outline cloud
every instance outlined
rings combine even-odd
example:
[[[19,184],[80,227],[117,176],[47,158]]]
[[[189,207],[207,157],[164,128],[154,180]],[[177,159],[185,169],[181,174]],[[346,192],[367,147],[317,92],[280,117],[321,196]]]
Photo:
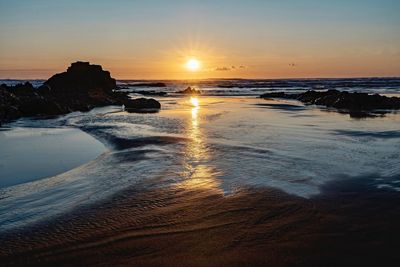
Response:
[[[228,67],[218,67],[214,69],[216,70],[214,71],[229,71],[232,69]]]
[[[229,67],[225,66],[217,67],[213,70],[218,71],[230,71],[243,69],[247,68],[243,65],[233,65]]]

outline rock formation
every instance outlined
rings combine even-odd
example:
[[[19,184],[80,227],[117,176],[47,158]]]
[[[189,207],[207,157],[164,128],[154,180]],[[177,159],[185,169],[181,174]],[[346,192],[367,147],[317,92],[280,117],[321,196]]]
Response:
[[[158,111],[161,107],[161,106],[159,102],[153,99],[142,98],[138,98],[126,103],[125,108],[128,112],[150,113],[154,112],[158,112]]]
[[[49,86],[51,92],[57,94],[63,94],[86,93],[93,90],[101,90],[106,92],[110,92],[116,88],[116,80],[112,78],[108,71],[104,71],[100,65],[93,65],[88,62],[81,62],[77,61],[79,62],[72,63],[70,67],[64,72],[56,74],[46,81],[44,84],[45,85]]]
[[[150,101],[147,99],[134,100],[130,99],[126,93],[115,92],[116,84],[116,80],[112,78],[108,71],[104,71],[100,65],[93,65],[87,62],[75,62],[68,68],[66,72],[56,74],[46,81],[43,85],[38,88],[34,88],[29,82],[12,86],[8,86],[4,84],[0,86],[0,122],[8,121],[14,119],[25,116],[56,115],[63,114],[74,111],[87,111],[95,107],[110,105],[123,105],[132,107],[136,106],[135,110],[139,110],[143,108],[155,108],[155,101],[160,109],[160,104],[155,100]]]
[[[376,110],[383,110],[400,109],[400,98],[396,97],[388,97],[377,94],[372,95],[365,93],[350,93],[345,91],[331,90],[320,92],[311,90],[298,94],[289,94],[282,92],[267,93],[260,96],[262,98],[274,98],[295,99],[307,104],[313,104],[345,110],[351,114],[358,114],[362,115],[365,112]]]
[[[196,90],[196,89],[189,86],[189,88],[188,86],[185,90],[179,91],[176,93],[183,94],[194,95],[198,95],[202,93],[198,90]]]

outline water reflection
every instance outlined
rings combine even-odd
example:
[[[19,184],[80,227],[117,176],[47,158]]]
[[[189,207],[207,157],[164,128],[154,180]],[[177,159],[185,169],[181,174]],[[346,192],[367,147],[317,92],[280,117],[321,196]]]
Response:
[[[187,189],[212,189],[222,193],[222,191],[219,187],[220,183],[216,178],[219,174],[210,163],[210,155],[205,136],[201,128],[201,107],[199,97],[191,97],[189,101],[192,107],[190,110],[191,114],[191,117],[188,124],[188,136],[190,140],[187,144],[186,150],[184,156],[184,171],[182,174],[184,178],[183,182],[179,185]]]
[[[190,102],[193,106],[191,109],[191,124],[189,128],[188,134],[191,140],[190,144],[188,146],[188,151],[187,153],[190,159],[196,161],[207,158],[207,152],[205,147],[204,146],[204,142],[202,134],[199,128],[199,108],[200,110],[199,102],[197,97],[191,97]]]

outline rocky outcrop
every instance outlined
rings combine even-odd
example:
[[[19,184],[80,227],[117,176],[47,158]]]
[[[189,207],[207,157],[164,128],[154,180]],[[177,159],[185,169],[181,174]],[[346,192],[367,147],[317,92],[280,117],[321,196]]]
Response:
[[[189,88],[188,86],[185,90],[179,91],[176,93],[183,94],[194,95],[198,95],[202,93],[198,90],[196,90],[196,89],[189,86]]]
[[[288,94],[283,92],[267,93],[260,96],[262,98],[274,98],[295,99],[307,104],[312,104],[326,106],[348,111],[349,113],[360,114],[365,111],[382,110],[400,109],[400,98],[396,97],[388,97],[377,94],[357,93],[351,93],[343,91],[334,90],[330,90],[322,92],[318,92],[313,90],[306,91],[308,92],[297,94]]]
[[[38,88],[34,88],[29,82],[12,86],[0,85],[0,122],[8,121],[14,119],[25,116],[56,115],[63,114],[74,111],[87,111],[95,107],[110,105],[123,105],[133,107],[137,105],[136,110],[144,108],[154,108],[155,106],[154,101],[158,103],[158,110],[161,106],[156,100],[148,101],[137,101],[130,99],[126,93],[115,92],[116,82],[111,76],[108,71],[104,71],[100,65],[93,65],[87,62],[74,62],[65,72],[54,75]]]
[[[7,90],[6,89],[4,85],[1,85],[0,88],[0,126],[2,121],[5,121],[14,119],[20,117],[20,113],[18,109],[17,108],[17,104],[18,100],[15,95],[11,93]]]
[[[92,90],[100,90],[108,92],[116,88],[116,80],[112,78],[108,71],[104,71],[100,65],[93,65],[88,62],[81,62],[77,61],[79,62],[72,63],[70,67],[64,72],[56,74],[46,81],[44,84],[48,86],[51,92],[57,94],[67,94],[84,93],[88,92]]]
[[[148,113],[158,112],[161,107],[160,103],[154,99],[141,98],[137,98],[130,101],[125,104],[125,110],[129,112]]]
[[[58,103],[54,97],[49,95],[47,91],[40,92],[42,91],[35,88],[28,82],[23,84],[19,84],[14,86],[0,85],[0,121],[7,121],[21,117],[27,116],[48,115],[56,115],[69,112],[68,108]]]

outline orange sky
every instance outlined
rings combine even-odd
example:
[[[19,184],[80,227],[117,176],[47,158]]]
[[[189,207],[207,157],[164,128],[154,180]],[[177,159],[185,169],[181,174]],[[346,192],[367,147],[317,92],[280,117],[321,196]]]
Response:
[[[260,1],[181,1],[158,1],[139,2],[124,1],[43,1],[0,1],[0,78],[47,78],[56,72],[61,72],[72,62],[79,60],[100,64],[118,79],[175,79],[236,77],[243,78],[337,77],[396,76],[400,76],[400,19],[394,10],[399,10],[400,4],[395,1],[315,1]],[[193,57],[201,61],[201,69],[196,72],[188,71],[184,62]]]

